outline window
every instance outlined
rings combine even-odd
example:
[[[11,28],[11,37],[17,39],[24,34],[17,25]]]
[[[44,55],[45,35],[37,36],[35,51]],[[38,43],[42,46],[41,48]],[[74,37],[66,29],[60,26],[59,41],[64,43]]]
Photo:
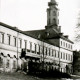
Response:
[[[58,52],[58,59],[59,57],[59,50]]]
[[[50,55],[50,47],[49,49],[49,57]]]
[[[15,70],[16,66],[16,61],[14,59],[13,63],[13,67]]]
[[[62,51],[61,53],[61,60],[62,58]]]
[[[55,58],[56,56],[56,49],[55,51]]]
[[[49,34],[51,33],[47,32],[47,36],[51,35]]]
[[[58,25],[59,23],[59,18],[58,20]]]
[[[43,56],[45,54],[44,51],[44,46],[42,46],[42,50]]]
[[[73,56],[71,54],[71,61],[73,61]]]
[[[63,42],[64,48],[65,46],[65,42]]]
[[[4,33],[1,33],[1,43],[4,43]]]
[[[59,13],[58,11],[58,15],[59,17]]]
[[[68,44],[68,48],[70,48],[70,44]]]
[[[24,40],[25,46],[25,50],[27,47],[27,42],[28,41]]]
[[[71,48],[72,50],[72,46],[71,44]]]
[[[49,17],[50,15],[50,9],[49,11]]]
[[[16,37],[14,37],[14,46],[16,47],[17,46],[16,41]]]
[[[40,53],[40,45],[38,45],[39,47],[39,55]]]
[[[62,45],[62,40],[61,42],[61,47]]]
[[[38,51],[36,50],[37,48],[37,44],[33,44],[35,45],[35,53]]]
[[[49,20],[48,24],[50,24],[50,17]]]
[[[47,48],[47,55],[49,55],[49,48]]]
[[[22,45],[22,40],[20,40],[20,49]]]
[[[3,59],[4,58],[0,57],[0,68],[4,67],[3,66]]]
[[[65,59],[65,53],[63,53],[63,59]]]
[[[70,54],[68,54],[68,60],[70,60]]]
[[[58,51],[56,51],[56,53],[55,57],[58,57]]]
[[[67,52],[66,54],[66,61],[67,59]]]
[[[67,42],[66,44],[66,49],[67,47]]]
[[[7,62],[6,67],[9,68],[10,62],[8,59]]]
[[[53,16],[56,16],[56,11],[53,11]]]
[[[54,56],[53,49],[52,50],[52,56]]]
[[[56,24],[56,19],[54,17],[53,22],[53,24]]]
[[[46,56],[46,47],[44,45],[44,53]]]
[[[8,43],[10,46],[10,42],[11,40],[10,35],[8,35]]]
[[[32,51],[32,42],[30,42],[30,51]]]
[[[46,56],[47,54],[47,46],[46,48]]]
[[[22,39],[19,38],[19,46],[21,49],[22,45]]]

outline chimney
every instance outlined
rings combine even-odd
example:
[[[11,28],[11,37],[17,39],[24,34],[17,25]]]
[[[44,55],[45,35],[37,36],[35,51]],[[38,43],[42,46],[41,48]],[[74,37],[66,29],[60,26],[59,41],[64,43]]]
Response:
[[[17,29],[19,28],[15,26],[13,28]]]
[[[63,33],[59,33],[60,36],[63,36]]]
[[[63,36],[68,39],[68,35]]]

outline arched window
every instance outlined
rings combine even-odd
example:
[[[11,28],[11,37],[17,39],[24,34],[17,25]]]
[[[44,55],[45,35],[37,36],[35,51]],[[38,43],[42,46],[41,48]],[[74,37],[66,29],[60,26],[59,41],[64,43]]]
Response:
[[[0,68],[4,67],[3,66],[3,59],[4,58],[0,57]]]
[[[17,55],[14,55],[13,60],[13,69],[16,69],[17,67],[16,56]]]
[[[53,11],[53,16],[56,16],[56,11]]]
[[[11,61],[7,60],[6,68],[9,68],[10,62]]]
[[[13,68],[16,69],[16,62],[17,61],[13,60]]]
[[[3,59],[4,58],[0,57],[0,68],[3,68]]]
[[[6,68],[9,68],[10,66],[10,55],[8,53],[7,56],[8,58],[6,64]]]
[[[0,68],[3,68],[3,59],[4,55],[5,54],[1,53],[0,60]]]
[[[53,24],[56,25],[56,19],[54,17],[53,22]]]

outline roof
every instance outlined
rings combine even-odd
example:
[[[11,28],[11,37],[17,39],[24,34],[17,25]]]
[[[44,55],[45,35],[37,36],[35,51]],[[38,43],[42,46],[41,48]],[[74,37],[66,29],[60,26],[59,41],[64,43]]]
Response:
[[[25,31],[24,32],[29,35],[33,37],[44,41],[53,45],[56,45],[51,41],[50,40],[58,39],[61,38],[71,43],[74,43],[72,41],[65,37],[63,36],[65,35],[60,35],[60,34],[56,29],[52,28],[47,30],[45,29],[39,30]]]
[[[0,22],[0,25],[13,30],[19,32],[23,32],[16,27],[13,27],[2,22]]]
[[[50,0],[52,1],[48,3],[49,6],[54,5],[58,5],[56,1],[54,0]]]
[[[25,33],[35,38],[45,42],[55,46],[59,46],[55,44],[54,43],[54,42],[49,40],[52,35],[54,35],[54,39],[56,36],[56,34],[53,34],[48,37],[46,35],[47,33],[45,29],[41,29],[43,30],[36,30],[28,31],[24,31]]]
[[[54,43],[54,39],[58,39],[61,38],[71,43],[74,43],[72,41],[67,38],[65,38],[62,34],[61,36],[59,32],[56,31],[58,30],[51,28],[53,29],[47,29],[49,30],[45,29],[38,30],[24,31],[20,30],[17,28],[11,26],[4,23],[0,22],[0,26],[1,25],[8,28],[18,32],[26,35],[39,40],[42,40],[47,43],[51,44],[55,46],[59,46],[55,44]],[[53,41],[52,42],[52,40],[53,40]]]
[[[41,29],[43,30],[34,30],[28,31],[24,31],[24,33],[29,34],[27,35],[31,36],[35,38],[39,38],[38,39],[42,36],[41,35],[45,33],[45,29]]]

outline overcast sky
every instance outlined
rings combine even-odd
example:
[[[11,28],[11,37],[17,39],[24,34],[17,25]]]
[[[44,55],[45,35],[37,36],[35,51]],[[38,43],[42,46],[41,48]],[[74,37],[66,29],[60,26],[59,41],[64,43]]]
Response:
[[[47,15],[46,10],[48,7],[48,2],[51,0],[0,0],[0,20],[3,22],[12,26],[15,26],[22,30],[30,30],[41,29],[45,28],[45,27],[47,23]],[[59,18],[59,25],[62,26],[62,31],[66,36],[66,34],[70,36],[71,37],[69,38],[73,40],[74,34],[74,30],[76,26],[77,22],[77,16],[79,11],[80,5],[79,7],[80,0],[56,0],[58,3],[59,13],[60,11]]]

